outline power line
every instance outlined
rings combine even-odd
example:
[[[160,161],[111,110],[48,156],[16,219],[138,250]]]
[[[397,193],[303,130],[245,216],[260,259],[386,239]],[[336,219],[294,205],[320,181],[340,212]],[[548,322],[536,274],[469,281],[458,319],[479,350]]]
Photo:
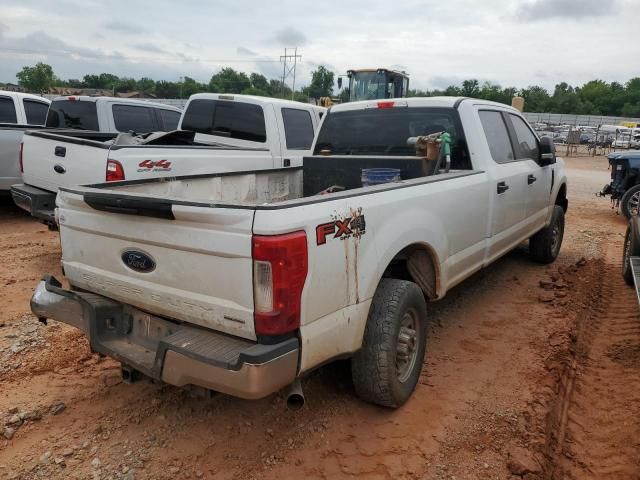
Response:
[[[283,61],[282,89],[283,96],[286,83],[286,78],[293,72],[292,95],[292,100],[294,99],[295,89],[296,67],[297,67],[298,59],[302,60],[302,56],[297,54],[297,47],[293,49],[294,51],[293,55],[287,53],[288,49],[286,47],[284,56],[280,56],[280,61]],[[287,62],[291,60],[293,58],[293,66],[287,69]]]

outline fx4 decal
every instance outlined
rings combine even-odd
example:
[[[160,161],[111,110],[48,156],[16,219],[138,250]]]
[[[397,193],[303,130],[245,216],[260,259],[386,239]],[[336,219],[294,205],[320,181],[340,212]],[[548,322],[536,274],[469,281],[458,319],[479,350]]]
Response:
[[[153,171],[171,171],[171,164],[173,163],[165,159],[155,161],[153,160],[145,160],[138,164],[138,172]]]
[[[339,238],[341,241],[352,237],[359,238],[365,234],[366,225],[365,218],[361,208],[352,212],[351,216],[342,219],[336,219],[330,222],[321,224],[316,227],[316,237],[317,245],[323,245],[327,243],[327,237]]]

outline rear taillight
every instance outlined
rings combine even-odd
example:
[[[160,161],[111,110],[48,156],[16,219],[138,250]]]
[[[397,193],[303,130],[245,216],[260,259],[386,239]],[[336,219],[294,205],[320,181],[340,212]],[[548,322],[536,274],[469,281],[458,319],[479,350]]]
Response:
[[[106,181],[108,182],[125,180],[125,176],[123,167],[122,167],[121,163],[116,160],[108,159],[106,169]]]
[[[19,165],[21,173],[24,173],[23,158],[24,143],[22,142],[21,141],[19,148]]]
[[[408,105],[409,104],[405,101],[401,100],[385,100],[381,101],[378,101],[375,106],[379,109],[384,109],[400,107],[407,107]]]
[[[377,102],[377,108],[382,109],[389,108],[393,108],[395,102],[393,101],[379,101],[381,102]]]
[[[267,236],[253,235],[252,255],[253,257],[254,275],[255,330],[257,335],[271,336],[284,334],[298,329],[300,325],[301,301],[301,296],[307,273],[307,241],[305,232],[301,231],[282,235]]]

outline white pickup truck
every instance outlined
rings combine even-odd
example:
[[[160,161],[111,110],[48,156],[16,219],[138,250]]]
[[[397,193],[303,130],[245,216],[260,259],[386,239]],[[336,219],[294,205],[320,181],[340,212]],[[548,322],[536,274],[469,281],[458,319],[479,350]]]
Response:
[[[53,318],[84,330],[93,350],[122,361],[127,378],[135,371],[177,386],[195,385],[246,398],[260,398],[295,382],[309,371],[332,360],[350,357],[355,390],[365,400],[389,407],[401,406],[414,390],[423,364],[427,330],[427,302],[442,298],[454,286],[528,239],[532,258],[545,264],[557,258],[563,237],[567,195],[565,172],[549,138],[538,139],[519,111],[502,104],[464,98],[436,97],[348,103],[330,108],[314,143],[314,156],[305,158],[303,167],[277,170],[61,188],[57,199],[64,273],[72,289],[64,290],[56,279],[45,275],[33,294],[31,308],[39,319]],[[444,131],[453,140],[448,173],[440,155],[435,163],[417,155],[412,139]],[[362,187],[361,172],[370,168],[398,168],[401,180]]]
[[[24,139],[37,132],[44,134],[45,142],[57,141],[61,144],[61,137],[68,137],[74,139],[96,139],[103,141],[113,138],[118,132],[127,132],[131,130],[138,132],[171,131],[176,129],[181,116],[181,110],[173,106],[132,99],[108,97],[73,96],[62,96],[54,99],[44,112],[46,119],[42,121],[44,128],[37,130],[31,127],[22,130],[19,137],[15,138],[16,145],[15,176],[8,186],[16,203],[37,217],[51,224],[55,193],[40,188],[39,181],[32,178],[33,168],[45,167],[47,176],[55,177],[67,172],[65,166],[57,161],[53,169],[46,169],[47,159],[56,156],[58,161],[65,156],[60,153],[65,150],[65,145],[48,146],[45,156],[37,149],[28,148],[28,174],[36,184],[22,184],[24,171]],[[31,145],[32,141],[27,138],[27,144]]]
[[[5,91],[0,91],[0,194],[8,193],[12,185],[19,182],[21,178],[19,163],[19,154],[22,136],[26,129],[38,128],[44,125],[50,101],[35,95]]]
[[[190,98],[178,123],[177,118],[171,127],[191,132],[177,132],[163,136],[153,134],[146,138],[125,133],[67,132],[27,132],[24,137],[22,150],[23,184],[12,186],[12,194],[16,204],[48,223],[52,224],[55,196],[58,188],[120,180],[141,180],[150,178],[276,168],[300,165],[304,155],[308,155],[324,108],[297,102],[268,98],[237,95],[197,94]],[[134,127],[133,120],[142,114],[128,115],[127,127]],[[83,122],[83,127],[93,130],[99,125]],[[60,108],[61,113],[54,116],[61,118],[70,117]],[[65,108],[68,110],[80,102],[68,102]],[[128,108],[151,110],[143,105]],[[115,116],[115,128],[123,127]],[[50,110],[56,112],[56,100]],[[73,126],[68,121],[64,126]]]

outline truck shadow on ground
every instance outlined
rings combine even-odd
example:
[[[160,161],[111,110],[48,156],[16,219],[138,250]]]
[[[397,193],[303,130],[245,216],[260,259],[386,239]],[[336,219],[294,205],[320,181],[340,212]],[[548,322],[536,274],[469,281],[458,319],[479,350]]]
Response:
[[[20,208],[14,203],[12,198],[10,194],[0,193],[0,221],[6,218],[16,218],[21,217],[28,216],[28,213]],[[36,219],[33,219],[35,223]],[[1,223],[0,228],[2,228]]]

